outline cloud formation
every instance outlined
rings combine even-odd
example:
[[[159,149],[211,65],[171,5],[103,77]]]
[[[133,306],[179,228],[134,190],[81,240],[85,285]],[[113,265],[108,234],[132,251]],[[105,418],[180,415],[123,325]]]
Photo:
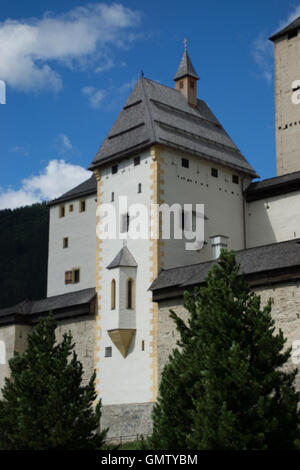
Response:
[[[74,8],[65,14],[55,15],[47,12],[41,19],[7,20],[0,23],[0,78],[13,88],[23,91],[38,91],[44,89],[59,91],[62,87],[62,78],[54,66],[58,64],[69,67],[73,67],[77,65],[84,68],[92,63],[98,71],[112,64],[107,64],[107,46],[122,47],[126,46],[135,39],[135,35],[127,30],[138,25],[140,18],[139,12],[115,3],[109,5],[102,3],[94,3]]]
[[[0,209],[11,208],[11,209],[35,203],[53,199],[61,195],[90,177],[91,173],[78,165],[69,164],[62,160],[51,160],[45,169],[37,175],[22,180],[22,184],[20,188],[16,190],[11,188],[5,189],[0,189]]]
[[[253,43],[251,52],[257,65],[258,65],[261,70],[261,76],[266,80],[268,84],[272,84],[273,74],[273,47],[271,42],[265,33],[260,33]],[[291,12],[286,19],[282,20],[278,26],[273,31],[269,36],[274,34],[282,29],[289,24],[298,17],[300,16],[300,5],[298,5]]]
[[[87,86],[83,88],[82,87],[82,91],[83,95],[87,96],[88,98],[89,103],[92,108],[98,108],[100,107],[104,97],[106,93],[105,90],[100,90],[92,86]]]

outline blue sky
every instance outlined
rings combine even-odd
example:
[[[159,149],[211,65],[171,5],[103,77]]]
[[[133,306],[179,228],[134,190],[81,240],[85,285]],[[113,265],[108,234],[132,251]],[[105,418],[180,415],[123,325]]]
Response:
[[[275,176],[274,94],[273,85],[273,46],[267,37],[300,14],[300,1],[267,0],[246,2],[233,0],[209,2],[198,0],[167,0],[108,2],[65,0],[26,0],[1,0],[0,23],[0,79],[7,84],[6,105],[0,105],[1,138],[0,143],[1,168],[0,177],[0,208],[13,207],[55,197],[88,177],[87,168],[112,125],[142,69],[146,77],[173,87],[172,81],[183,52],[183,39],[187,37],[189,54],[200,77],[198,96],[206,101],[240,149],[262,178]]]

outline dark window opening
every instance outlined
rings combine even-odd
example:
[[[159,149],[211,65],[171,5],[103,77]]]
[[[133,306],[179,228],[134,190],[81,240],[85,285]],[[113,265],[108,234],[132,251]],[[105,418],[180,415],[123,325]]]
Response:
[[[68,248],[68,237],[64,237],[66,238],[63,238],[63,248]]]
[[[138,185],[138,193],[141,193],[142,191],[142,185],[140,182]]]
[[[181,162],[182,167],[187,168],[189,168],[189,160],[184,158],[183,159],[182,157]]]
[[[239,178],[238,175],[232,175],[232,182],[236,184],[240,183],[239,182]]]
[[[112,174],[116,174],[118,171],[118,165],[113,165],[112,168]]]
[[[73,272],[73,283],[79,283],[80,281],[80,270],[78,269],[74,269]]]
[[[218,177],[218,170],[214,168],[212,168],[211,171],[211,176],[216,177]]]
[[[134,158],[134,166],[136,166],[140,164],[140,156],[138,156]]]
[[[83,200],[81,201],[80,202],[80,212],[85,212],[86,208],[86,202],[87,201]]]
[[[191,81],[190,84],[191,89],[194,89],[194,81]]]
[[[112,347],[105,347],[105,357],[112,357]]]
[[[112,192],[111,195],[111,202],[114,202],[114,192]]]
[[[183,89],[183,81],[180,81],[179,85],[180,89]]]

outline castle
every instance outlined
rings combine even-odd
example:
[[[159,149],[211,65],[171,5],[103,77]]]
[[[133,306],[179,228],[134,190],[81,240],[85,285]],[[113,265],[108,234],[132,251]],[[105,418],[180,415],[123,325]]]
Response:
[[[275,67],[276,138],[277,176],[263,181],[251,182],[257,175],[205,102],[197,97],[199,78],[186,49],[174,78],[174,89],[141,76],[90,166],[93,175],[86,181],[50,203],[50,224],[47,298],[37,301],[25,301],[12,307],[0,310],[0,389],[9,373],[8,362],[14,350],[22,352],[26,346],[27,336],[40,317],[52,311],[58,322],[58,340],[65,331],[72,331],[79,359],[84,365],[85,381],[96,368],[96,387],[103,404],[102,426],[109,426],[112,437],[145,434],[151,432],[151,411],[158,394],[159,378],[170,351],[176,344],[176,330],[168,315],[171,308],[186,318],[187,314],[182,305],[184,291],[202,283],[210,267],[224,246],[234,250],[238,261],[252,286],[262,297],[263,302],[272,296],[274,318],[288,339],[289,346],[300,337],[300,107],[295,103],[298,87],[295,81],[300,77],[300,17],[271,38],[274,44]],[[128,206],[135,203],[147,208],[154,204],[204,204],[204,244],[200,250],[186,250],[185,239],[154,237],[134,239],[126,237],[133,215],[121,206],[120,196],[127,196]],[[113,238],[96,237],[96,228],[101,222],[101,207],[110,203],[120,214],[118,225],[121,236]],[[183,232],[188,222],[174,217]]]

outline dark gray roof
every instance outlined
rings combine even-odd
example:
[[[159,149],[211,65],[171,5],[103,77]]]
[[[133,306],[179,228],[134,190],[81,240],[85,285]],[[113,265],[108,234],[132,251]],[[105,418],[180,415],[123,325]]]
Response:
[[[272,42],[273,41],[284,35],[297,29],[300,28],[300,16],[294,20],[288,25],[282,29],[278,32],[273,35],[269,38]]]
[[[14,306],[8,308],[0,309],[0,320],[13,315],[17,315],[25,319],[32,316],[45,313],[49,313],[52,310],[54,314],[58,311],[64,309],[68,309],[85,305],[90,303],[96,295],[95,288],[90,288],[82,290],[54,296],[39,300],[33,301],[26,300]]]
[[[300,266],[300,238],[295,240],[283,242],[241,250],[236,252],[236,260],[241,266],[241,272],[247,275],[254,274],[286,268],[290,268],[296,266]],[[155,291],[172,287],[184,288],[203,283],[208,272],[211,267],[216,261],[210,261],[208,262],[174,268],[161,271],[150,287],[150,290]]]
[[[74,188],[63,194],[63,195],[56,199],[49,202],[48,205],[53,205],[60,204],[67,201],[81,198],[88,195],[97,194],[97,183],[96,178],[93,174],[90,178],[85,181]]]
[[[185,50],[178,69],[174,78],[175,81],[186,76],[190,76],[198,80],[199,80],[199,78],[193,66],[190,58],[186,50]]]
[[[275,177],[260,181],[254,182],[249,185],[244,192],[244,193],[248,202],[252,201],[283,194],[300,190],[300,171],[295,172]]]
[[[123,157],[130,156],[154,144],[161,144],[185,152],[190,153],[217,163],[228,165],[253,176],[257,176],[253,169],[238,149],[204,101],[198,100],[197,108],[190,107],[181,92],[145,78],[141,76],[116,120],[112,128],[91,164],[90,169],[111,162]]]
[[[127,246],[124,246],[119,252],[113,260],[107,267],[107,269],[112,269],[114,268],[123,266],[124,267],[137,267],[137,264],[133,256],[129,250]]]

